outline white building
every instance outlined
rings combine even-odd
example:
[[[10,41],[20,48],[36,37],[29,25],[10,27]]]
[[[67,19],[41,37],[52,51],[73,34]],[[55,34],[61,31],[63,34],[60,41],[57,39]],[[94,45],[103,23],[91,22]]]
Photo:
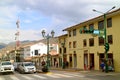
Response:
[[[40,56],[44,54],[47,54],[47,44],[43,42],[39,42],[37,43],[25,45],[26,46],[22,47],[21,57],[25,60],[31,60],[31,58],[36,56]],[[49,54],[52,54],[50,55],[54,54],[58,54],[58,44],[56,43],[52,43],[50,44],[49,45]]]

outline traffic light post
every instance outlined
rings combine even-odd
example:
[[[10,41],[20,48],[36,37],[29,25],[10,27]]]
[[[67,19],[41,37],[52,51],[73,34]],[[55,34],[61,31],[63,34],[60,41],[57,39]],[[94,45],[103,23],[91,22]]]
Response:
[[[107,53],[109,50],[109,46],[107,37],[106,26],[107,21],[106,16],[106,14],[110,12],[111,10],[115,8],[115,6],[114,6],[105,13],[98,11],[94,9],[92,10],[99,13],[100,13],[104,15],[104,40],[105,52],[105,71],[107,74],[108,70],[108,53]]]

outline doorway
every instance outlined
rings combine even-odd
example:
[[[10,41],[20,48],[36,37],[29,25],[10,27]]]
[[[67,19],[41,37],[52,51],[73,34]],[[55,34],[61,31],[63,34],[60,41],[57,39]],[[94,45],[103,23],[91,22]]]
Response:
[[[78,55],[74,54],[74,68],[78,67],[77,66],[77,56]]]
[[[90,63],[90,70],[94,70],[94,54],[90,54],[90,61],[89,59]]]
[[[84,54],[84,69],[86,70],[88,66],[88,54]]]

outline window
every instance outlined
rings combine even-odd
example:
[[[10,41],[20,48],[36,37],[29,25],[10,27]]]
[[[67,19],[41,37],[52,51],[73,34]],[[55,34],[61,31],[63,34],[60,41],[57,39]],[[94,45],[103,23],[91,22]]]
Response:
[[[35,50],[35,55],[38,55],[38,50]]]
[[[69,37],[71,37],[71,31],[69,31]]]
[[[73,41],[73,48],[76,48],[76,41]]]
[[[64,48],[64,53],[66,53],[66,48]]]
[[[99,45],[104,45],[104,38],[103,37],[99,37]]]
[[[61,39],[59,39],[59,43],[61,43]]]
[[[55,48],[52,46],[48,48],[51,50],[53,50]]]
[[[76,29],[73,29],[73,36],[76,36]]]
[[[86,26],[82,27],[85,28],[86,28]]]
[[[71,42],[69,42],[69,48],[71,48]]]
[[[94,38],[90,38],[89,41],[89,46],[94,46]]]
[[[62,51],[60,47],[59,49],[59,53],[62,53]]]
[[[108,29],[110,27],[112,27],[112,18],[108,18],[110,19],[107,19],[107,25]]]
[[[90,24],[89,27],[90,31],[92,29],[93,31],[94,27],[94,24]]]
[[[87,45],[86,39],[84,39],[83,42],[83,47],[86,47]]]
[[[99,30],[103,30],[104,28],[104,21],[99,21],[98,24],[98,28]]]
[[[112,35],[108,35],[108,43],[112,44],[113,43],[113,39]]]
[[[64,37],[64,42],[65,44],[66,40]]]

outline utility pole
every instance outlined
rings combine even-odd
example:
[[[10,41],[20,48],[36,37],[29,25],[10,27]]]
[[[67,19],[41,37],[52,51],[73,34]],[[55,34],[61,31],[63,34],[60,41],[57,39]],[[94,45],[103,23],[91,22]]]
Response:
[[[19,24],[20,23],[19,18],[16,23],[17,27],[17,32],[15,34],[16,45],[15,46],[15,56],[16,60],[15,58],[16,62],[18,62],[20,61],[20,56],[18,51],[20,44],[19,37],[20,33]]]

